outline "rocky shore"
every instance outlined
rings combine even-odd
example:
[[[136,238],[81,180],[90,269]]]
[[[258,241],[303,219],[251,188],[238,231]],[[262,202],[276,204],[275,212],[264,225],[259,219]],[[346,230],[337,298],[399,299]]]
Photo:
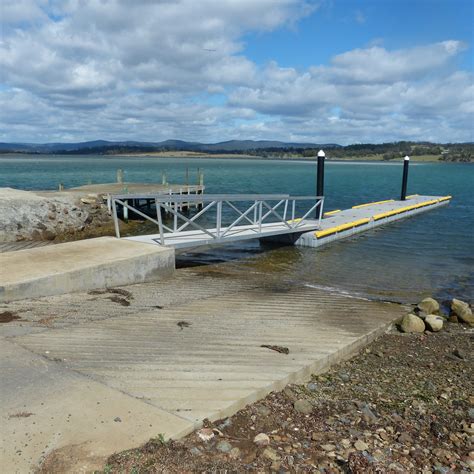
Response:
[[[305,385],[288,385],[282,392],[273,392],[264,399],[245,408],[229,418],[210,423],[179,441],[167,441],[160,434],[140,448],[116,454],[108,460],[103,473],[136,472],[151,473],[224,472],[231,473],[250,472],[397,473],[414,472],[443,474],[474,472],[474,351],[474,326],[471,305],[453,298],[446,314],[435,299],[429,298],[420,302],[386,334],[370,345],[350,361],[340,364],[327,373],[314,377]]]
[[[98,235],[110,234],[113,230],[113,223],[106,206],[97,194],[86,195],[82,193],[66,192],[33,192],[7,188],[0,188],[0,242],[71,240]]]

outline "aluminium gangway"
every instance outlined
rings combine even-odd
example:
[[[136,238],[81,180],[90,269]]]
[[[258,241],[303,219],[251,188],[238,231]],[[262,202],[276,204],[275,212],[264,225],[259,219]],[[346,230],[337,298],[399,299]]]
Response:
[[[317,230],[320,226],[323,210],[324,197],[318,196],[292,196],[285,194],[256,195],[252,194],[243,195],[213,195],[185,196],[150,194],[125,194],[111,196],[112,211],[115,225],[116,236],[120,239],[119,212],[120,208],[125,209],[155,224],[158,228],[157,234],[122,237],[129,240],[178,248],[188,248],[251,239],[257,239],[286,234],[299,235],[306,232]],[[154,202],[154,216],[141,210],[137,204],[141,200]],[[196,209],[185,213],[182,208]]]

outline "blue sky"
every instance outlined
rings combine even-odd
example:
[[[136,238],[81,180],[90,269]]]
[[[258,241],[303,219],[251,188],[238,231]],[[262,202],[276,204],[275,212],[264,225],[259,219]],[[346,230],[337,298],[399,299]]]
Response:
[[[449,38],[461,40],[469,44],[473,43],[474,1],[466,0],[340,0],[322,2],[314,14],[302,19],[295,25],[269,32],[253,33],[245,37],[245,54],[260,65],[274,58],[283,66],[302,68],[329,62],[332,56],[357,48],[362,48],[372,44],[379,44],[391,49],[407,48],[411,46],[439,42]],[[472,49],[461,54],[459,66],[473,71],[474,65]]]
[[[34,142],[90,140],[94,139],[159,141],[170,138],[210,142],[232,139],[274,139],[297,142],[338,143],[381,142],[403,140],[429,140],[439,142],[473,141],[474,106],[473,53],[474,0],[179,0],[155,2],[137,0],[2,0],[0,8],[0,141]]]

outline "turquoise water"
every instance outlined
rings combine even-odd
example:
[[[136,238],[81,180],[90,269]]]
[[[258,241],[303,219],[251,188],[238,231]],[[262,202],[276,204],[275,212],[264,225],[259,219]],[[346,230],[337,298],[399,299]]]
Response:
[[[442,299],[454,296],[474,300],[474,240],[473,235],[474,213],[474,166],[466,164],[411,163],[408,194],[453,195],[453,201],[449,206],[408,219],[317,250],[288,247],[277,249],[263,249],[257,241],[236,244],[204,252],[185,255],[180,258],[181,265],[230,260],[240,264],[241,259],[251,257],[245,261],[245,270],[279,272],[284,279],[355,294],[381,297],[401,301],[414,301],[424,295],[433,294]],[[0,187],[8,186],[25,189],[55,189],[60,182],[68,187],[91,183],[114,182],[117,167],[125,170],[125,180],[136,182],[161,182],[161,173],[166,172],[168,182],[184,182],[186,166],[189,168],[190,182],[196,182],[196,171],[198,167],[205,172],[206,193],[288,193],[298,195],[314,195],[316,167],[314,162],[258,161],[231,159],[136,158],[91,156],[45,156],[28,157],[0,157]],[[325,188],[326,200],[325,209],[346,208],[360,203],[398,197],[402,171],[400,163],[342,163],[329,161],[326,165]]]

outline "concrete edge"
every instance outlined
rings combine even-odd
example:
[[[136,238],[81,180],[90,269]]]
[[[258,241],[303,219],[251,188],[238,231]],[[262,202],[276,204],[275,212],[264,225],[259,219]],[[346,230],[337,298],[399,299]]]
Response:
[[[146,254],[125,258],[77,269],[67,270],[62,273],[54,273],[37,278],[16,283],[8,283],[0,287],[0,303],[7,303],[12,301],[88,291],[94,289],[121,286],[159,280],[172,276],[175,270],[175,254],[174,249],[168,248],[156,254]]]

